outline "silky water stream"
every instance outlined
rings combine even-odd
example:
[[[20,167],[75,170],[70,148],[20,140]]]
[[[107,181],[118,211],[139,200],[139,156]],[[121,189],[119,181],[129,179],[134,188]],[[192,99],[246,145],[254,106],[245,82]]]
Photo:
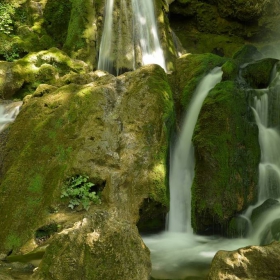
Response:
[[[197,276],[201,279],[206,279],[210,263],[217,250],[231,250],[250,245],[259,245],[265,239],[263,235],[265,231],[274,220],[280,217],[280,207],[274,207],[264,213],[265,219],[260,219],[261,223],[254,224],[254,230],[248,233],[248,237],[244,238],[230,239],[214,237],[204,237],[193,234],[190,218],[191,206],[191,189],[194,173],[194,165],[195,161],[191,139],[198,116],[204,100],[211,89],[221,81],[222,73],[221,68],[215,68],[202,79],[195,92],[188,109],[183,126],[174,150],[171,154],[170,173],[170,211],[168,217],[168,230],[160,234],[143,237],[144,241],[150,250],[153,270],[152,276],[157,279],[184,279],[189,276],[191,278]],[[280,106],[280,79],[276,71],[269,88],[256,92],[252,107],[259,130],[259,140],[261,151],[261,161],[259,165],[259,197],[256,205],[250,207],[242,216],[249,223],[248,227],[252,227],[250,219],[253,210],[269,198],[279,198],[280,194],[280,137],[277,129],[271,127],[271,116],[272,101],[278,100]],[[266,240],[268,243],[272,240]]]
[[[20,101],[18,102],[13,102],[4,104],[0,104],[0,133],[11,123],[14,121],[18,114],[21,106],[22,106],[22,102]]]
[[[155,15],[155,11],[153,1],[149,0],[132,0],[128,1],[124,0],[106,0],[105,17],[101,41],[99,54],[98,69],[117,75],[129,70],[134,70],[140,66],[150,64],[159,64],[165,71],[166,69],[165,59],[160,43]]]

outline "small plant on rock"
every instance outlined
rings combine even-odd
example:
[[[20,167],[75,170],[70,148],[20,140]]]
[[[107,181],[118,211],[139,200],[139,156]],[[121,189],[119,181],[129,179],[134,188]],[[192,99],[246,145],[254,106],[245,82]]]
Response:
[[[88,181],[89,177],[87,176],[82,175],[78,175],[70,178],[67,183],[62,189],[61,198],[68,198],[70,199],[68,207],[72,209],[80,205],[86,210],[88,210],[91,203],[98,204],[102,203],[101,202],[99,196],[96,192],[92,190],[94,186],[94,184],[93,183]]]

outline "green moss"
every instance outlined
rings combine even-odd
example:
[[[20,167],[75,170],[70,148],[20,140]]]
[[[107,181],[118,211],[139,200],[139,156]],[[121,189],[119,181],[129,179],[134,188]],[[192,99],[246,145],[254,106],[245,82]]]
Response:
[[[215,67],[220,66],[225,63],[226,59],[213,54],[207,53],[209,54],[193,55],[187,54],[178,59],[176,65],[178,79],[178,83],[180,95],[176,99],[178,98],[180,103],[184,109],[186,108],[190,101],[193,93],[194,93],[195,89],[200,81],[202,77]]]
[[[250,203],[253,203],[256,197],[257,183],[257,170],[260,154],[258,140],[258,131],[256,125],[249,122],[253,121],[252,114],[246,103],[246,96],[232,81],[226,81],[219,84],[211,91],[205,100],[194,132],[193,141],[195,148],[196,159],[195,176],[192,188],[192,193],[193,217],[192,222],[195,230],[200,231],[213,224],[218,224],[223,228],[236,213],[243,211]]]
[[[84,37],[83,36],[84,31],[86,26],[86,20],[88,12],[88,8],[82,0],[72,0],[72,5],[71,16],[70,20],[66,39],[64,47],[67,50],[74,50],[74,51],[82,48],[85,47],[86,42]]]
[[[222,78],[223,81],[228,80],[235,80],[237,77],[239,72],[239,68],[237,63],[233,60],[227,60],[222,66],[223,75]]]
[[[257,48],[253,45],[250,44],[246,44],[236,51],[233,55],[233,59],[240,65],[255,59],[259,58],[261,55]]]
[[[186,17],[178,17],[178,19],[175,18],[170,21],[172,29],[178,37],[183,46],[188,53],[196,54],[211,53],[230,58],[234,53],[244,45],[244,40],[238,36],[229,35],[229,30],[234,28],[233,22],[227,22],[220,19],[214,23],[217,25],[210,30],[206,30],[200,33],[193,25],[193,20],[188,16]],[[226,28],[225,32],[217,32],[218,28],[216,26]],[[212,14],[208,11],[204,11],[204,15],[208,15],[213,18],[214,14]],[[207,29],[210,25],[208,23],[203,26]],[[203,23],[203,14],[200,18],[202,25]],[[187,9],[189,13],[192,9]]]
[[[30,186],[29,184],[28,191],[29,191],[33,193],[41,193],[42,191],[43,182],[43,178],[42,175],[38,174],[35,174],[31,179]]]
[[[4,246],[5,249],[8,250],[15,248],[19,246],[20,246],[21,242],[21,240],[19,236],[19,235],[13,233],[13,234],[8,235],[5,243]]]
[[[267,88],[269,85],[272,71],[274,66],[278,60],[276,59],[266,58],[268,59],[263,59],[256,62],[251,63],[247,65],[242,70],[242,76],[250,87],[255,88]]]
[[[53,39],[55,42],[56,46],[58,46],[62,47],[65,42],[67,36],[68,26],[70,19],[71,12],[72,6],[72,2],[69,0],[63,0],[59,1],[53,0],[48,0],[44,10],[44,20],[43,27],[47,32]]]

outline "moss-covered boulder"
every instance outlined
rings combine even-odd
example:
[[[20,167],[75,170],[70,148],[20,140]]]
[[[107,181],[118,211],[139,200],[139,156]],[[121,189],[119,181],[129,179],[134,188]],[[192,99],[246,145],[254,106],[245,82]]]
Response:
[[[74,73],[84,74],[90,71],[90,67],[82,61],[72,59],[63,52],[56,48],[52,48],[48,50],[30,54],[21,59],[20,59],[15,62],[8,62],[0,61],[0,96],[5,99],[9,99],[13,97],[21,98],[28,94],[32,94],[36,90],[37,86],[43,83],[45,84],[54,85],[57,83],[61,86],[61,78],[67,74],[68,77]]]
[[[263,59],[259,61],[251,63],[245,66],[242,70],[242,76],[249,86],[256,89],[267,88],[269,85],[272,71],[275,65],[278,60],[277,59],[273,59],[267,58],[268,59]]]
[[[280,246],[280,242],[273,242],[272,244],[265,246],[252,246],[239,249],[231,252],[223,251],[219,251],[215,256],[211,264],[210,271],[208,277],[209,280],[229,279],[229,280],[238,279],[248,279],[269,280],[273,280],[279,278],[280,272],[279,266]]]
[[[221,66],[225,63],[226,59],[210,53],[205,54],[197,55],[186,54],[177,59],[176,64],[176,72],[174,72],[175,80],[173,81],[174,87],[174,99],[176,100],[178,116],[179,120],[181,119],[185,111],[198,84],[202,78],[216,66]]]
[[[260,155],[258,140],[258,130],[253,118],[252,113],[247,103],[246,93],[238,88],[236,84],[232,81],[225,81],[218,84],[214,89],[210,91],[203,104],[193,136],[196,157],[195,176],[192,188],[192,209],[193,215],[192,224],[196,232],[204,232],[209,228],[214,231],[213,227],[219,231],[226,228],[228,221],[237,214],[245,209],[256,200],[258,178],[257,174]]]
[[[108,228],[111,233],[105,238],[108,242],[100,242],[103,252],[124,255],[120,258],[123,263],[131,257],[132,264],[136,259],[134,250],[125,251],[130,247],[121,241],[121,235],[126,234],[123,239],[133,243],[138,249],[142,246],[136,231],[135,225],[139,218],[139,210],[145,199],[153,205],[161,205],[160,209],[149,208],[143,215],[153,218],[156,211],[160,217],[164,215],[168,208],[168,192],[166,176],[166,161],[168,153],[168,139],[173,120],[173,101],[165,73],[160,66],[150,65],[134,72],[130,72],[116,78],[103,72],[99,71],[92,75],[92,82],[85,84],[72,83],[59,87],[50,87],[25,99],[25,103],[15,122],[11,125],[5,149],[0,184],[0,212],[6,214],[1,218],[0,247],[1,252],[25,253],[37,246],[35,238],[37,230],[52,222],[57,224],[61,230],[73,227],[74,223],[86,217],[90,220],[90,225],[97,225],[93,213],[99,209],[105,213],[114,213],[115,221],[110,227],[111,220],[104,218],[101,227]],[[67,206],[70,202],[61,198],[62,191],[68,179],[77,175],[86,175],[100,194],[101,204],[90,207],[87,213],[79,207],[72,211]],[[57,252],[60,242],[69,238],[60,236],[52,245],[50,238],[50,248],[39,269],[45,276],[46,266],[55,267],[58,274],[69,270],[69,263],[65,262],[63,267],[58,268],[57,255],[63,260],[80,250],[81,256],[85,253],[83,261],[84,269],[95,262],[91,259],[92,254],[99,258],[101,253],[92,253],[87,245],[75,247],[72,252],[69,243],[65,244],[65,251]],[[115,278],[117,271],[109,269],[106,275],[111,275],[111,279],[127,279],[119,271],[120,278]],[[88,226],[85,232],[79,232],[78,236],[93,233],[96,226]],[[148,251],[143,247],[141,259],[148,259]],[[115,230],[117,239],[109,241]],[[105,266],[106,258],[97,260]],[[132,230],[130,235],[124,227]],[[149,264],[146,269],[147,276],[149,272]],[[16,200],[17,208],[13,207]]]

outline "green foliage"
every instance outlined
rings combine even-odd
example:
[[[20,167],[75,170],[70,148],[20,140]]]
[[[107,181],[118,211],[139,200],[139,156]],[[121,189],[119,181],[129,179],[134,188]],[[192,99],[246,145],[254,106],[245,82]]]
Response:
[[[19,49],[17,45],[12,45],[11,47],[6,50],[5,51],[3,55],[5,57],[6,61],[11,62],[15,60],[20,58],[19,51]]]
[[[12,33],[13,29],[13,24],[12,15],[13,15],[15,11],[13,6],[9,4],[5,3],[0,3],[0,33],[3,33],[8,35]]]
[[[92,182],[88,182],[88,176],[80,175],[76,175],[78,176],[71,177],[63,188],[61,195],[61,198],[68,198],[70,199],[68,207],[72,209],[77,206],[82,205],[84,209],[88,210],[90,205],[93,201],[94,204],[100,204],[100,199],[97,193],[91,190],[94,185]]]

